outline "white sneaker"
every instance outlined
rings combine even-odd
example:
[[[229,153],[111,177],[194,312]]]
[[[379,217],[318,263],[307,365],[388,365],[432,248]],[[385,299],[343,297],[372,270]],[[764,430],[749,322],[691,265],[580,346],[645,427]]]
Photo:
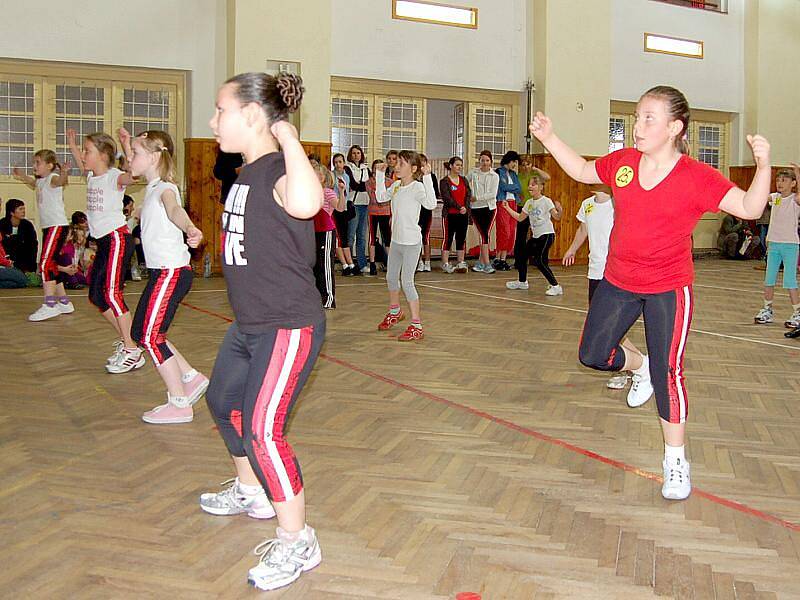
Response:
[[[618,390],[623,389],[626,387],[630,377],[628,374],[620,374],[612,377],[608,379],[607,384],[607,388],[612,389]]]
[[[465,261],[460,261],[455,267],[455,271],[458,273],[466,273],[469,271],[469,267]]]
[[[563,289],[561,285],[556,285],[554,286],[549,286],[546,291],[545,294],[549,296],[554,296],[563,295]]]
[[[303,572],[311,570],[321,563],[321,551],[313,529],[307,525],[305,530],[297,541],[289,543],[286,539],[287,534],[279,527],[277,531],[278,537],[264,541],[254,549],[254,553],[260,557],[259,563],[248,571],[248,581],[257,588],[263,590],[273,590],[288,585],[298,579]]]
[[[480,262],[476,262],[472,267],[472,271],[477,272],[483,272],[485,268],[484,264]]]
[[[756,324],[765,324],[772,323],[774,319],[773,314],[772,308],[762,308],[753,319]]]
[[[73,304],[71,301],[65,304],[60,302],[57,303],[56,306],[62,314],[70,314],[76,311]]]
[[[512,290],[529,290],[529,284],[527,281],[521,282],[516,280],[506,282],[506,288]]]
[[[423,260],[420,260],[417,267],[416,271],[419,272],[424,272],[425,270],[425,265]]]
[[[140,348],[132,349],[123,348],[116,361],[106,365],[108,373],[117,374],[125,373],[142,367],[145,363],[145,357],[143,352]]]
[[[443,263],[441,267],[442,271],[446,273],[451,274],[455,272],[455,268],[449,263]]]
[[[232,484],[223,491],[215,493],[203,493],[200,497],[200,506],[203,511],[218,516],[226,516],[244,513],[253,518],[260,519],[270,519],[277,516],[263,488],[259,494],[249,495],[245,494],[240,490],[238,478],[234,478],[223,482],[219,485]]]
[[[790,318],[784,323],[785,327],[794,329],[800,325],[800,311],[794,311]]]
[[[424,272],[431,272],[431,267],[430,262],[425,262],[424,267]]]
[[[46,320],[58,316],[62,314],[57,305],[51,307],[46,304],[42,304],[35,312],[29,315],[28,320],[32,322],[37,322]]]
[[[118,361],[124,349],[124,343],[122,340],[118,340],[113,343],[114,351],[107,359],[107,364],[112,364]]]
[[[488,263],[483,265],[483,272],[486,274],[490,274],[495,273],[496,269],[490,264],[492,263]]]
[[[632,375],[632,385],[627,396],[627,403],[629,407],[635,408],[641,406],[647,402],[654,393],[649,371],[649,358],[644,356],[643,368],[641,369],[644,374],[640,374],[634,371]]]
[[[691,493],[690,470],[690,466],[689,462],[678,458],[664,458],[663,465],[663,475],[664,481],[662,487],[662,495],[665,499],[674,500],[682,500],[687,498]]]
[[[131,279],[134,281],[141,281],[142,279],[141,271],[138,263],[133,263],[131,267]]]

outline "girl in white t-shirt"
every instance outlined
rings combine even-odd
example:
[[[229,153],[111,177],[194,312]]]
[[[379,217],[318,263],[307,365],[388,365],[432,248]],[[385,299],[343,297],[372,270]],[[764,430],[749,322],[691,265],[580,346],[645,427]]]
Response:
[[[576,216],[577,220],[581,223],[570,246],[562,258],[562,264],[566,267],[573,265],[577,251],[588,238],[589,243],[588,288],[588,297],[590,305],[597,286],[603,278],[608,251],[610,234],[614,224],[614,206],[606,185],[596,186],[594,195],[584,200],[581,205]],[[611,389],[624,389],[631,376],[626,372],[611,377],[607,382],[607,387]],[[633,352],[644,355],[627,337],[620,343],[624,347]],[[642,404],[630,404],[634,397],[629,397],[629,406],[636,407]]]
[[[58,270],[57,260],[68,233],[68,221],[65,213],[63,197],[63,189],[68,183],[68,176],[71,165],[68,161],[63,165],[58,164],[55,152],[49,149],[42,149],[33,154],[33,177],[25,175],[18,167],[13,169],[14,177],[36,191],[39,224],[42,230],[42,245],[39,266],[43,284],[44,302],[36,311],[29,316],[29,321],[42,321],[60,315],[74,312],[74,307],[66,294],[64,287],[65,276]]]
[[[167,402],[145,412],[142,418],[145,422],[154,424],[185,423],[193,420],[193,406],[204,394],[209,382],[207,377],[197,372],[167,339],[167,331],[180,303],[190,290],[193,276],[187,244],[195,249],[202,240],[203,234],[192,222],[182,205],[180,193],[174,182],[174,145],[170,136],[164,131],[147,131],[132,140],[126,129],[119,129],[119,136],[133,175],[143,177],[147,182],[144,200],[137,211],[141,230],[141,236],[149,278],[138,304],[133,321],[132,338],[147,350],[167,388]]]
[[[521,212],[517,212],[506,203],[502,203],[503,208],[519,222],[529,218],[532,238],[527,241],[525,259],[517,261],[518,281],[510,281],[505,284],[508,289],[525,290],[529,288],[527,277],[528,257],[532,258],[534,263],[550,284],[545,293],[550,296],[563,295],[563,290],[549,266],[549,251],[555,239],[555,231],[552,219],[560,220],[563,213],[563,208],[559,202],[555,202],[543,195],[544,179],[541,174],[537,173],[531,176],[528,189],[532,197],[524,205]]]
[[[113,167],[116,160],[117,146],[112,137],[102,132],[93,133],[84,137],[82,148],[78,147],[76,130],[67,129],[67,140],[74,159],[87,181],[87,216],[90,236],[96,240],[97,248],[88,294],[90,302],[97,307],[112,326],[119,338],[115,344],[115,352],[107,359],[106,370],[111,373],[121,373],[140,368],[145,362],[144,355],[132,339],[130,333],[132,318],[123,296],[126,267],[130,262],[134,247],[122,210],[124,190],[133,180],[129,173]]]

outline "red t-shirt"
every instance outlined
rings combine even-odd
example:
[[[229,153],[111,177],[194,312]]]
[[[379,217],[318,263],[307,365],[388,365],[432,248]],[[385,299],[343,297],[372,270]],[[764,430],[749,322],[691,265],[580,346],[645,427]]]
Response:
[[[460,212],[460,207],[465,207],[466,187],[463,177],[459,176],[459,181],[456,186],[449,177],[445,177],[444,180],[450,187],[450,192],[453,202],[450,206],[448,212],[451,214],[456,214]]]
[[[671,172],[652,190],[644,190],[639,183],[638,174],[641,152],[632,148],[624,148],[596,160],[596,171],[601,180],[612,187],[615,215],[604,276],[611,283],[625,290],[637,293],[659,293],[680,288],[691,284],[694,278],[691,236],[697,223],[705,212],[718,212],[721,200],[734,185],[716,170],[685,155],[681,157]]]

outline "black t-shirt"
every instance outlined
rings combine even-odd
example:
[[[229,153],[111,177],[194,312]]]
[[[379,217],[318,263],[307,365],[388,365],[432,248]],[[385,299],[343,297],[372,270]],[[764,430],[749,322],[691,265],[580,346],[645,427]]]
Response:
[[[273,192],[276,181],[286,173],[284,158],[280,152],[272,152],[243,167],[226,200],[222,220],[222,227],[224,238],[222,261],[224,274],[227,282],[229,300],[239,327],[244,333],[257,334],[276,328],[294,329],[317,324],[325,319],[313,273],[315,258],[315,241],[313,219],[302,220],[292,217],[276,202]]]
[[[242,167],[243,161],[241,154],[237,153],[228,153],[218,150],[217,157],[213,171],[215,178],[221,181],[220,203],[224,204],[231,186],[235,183],[237,176],[236,169]]]

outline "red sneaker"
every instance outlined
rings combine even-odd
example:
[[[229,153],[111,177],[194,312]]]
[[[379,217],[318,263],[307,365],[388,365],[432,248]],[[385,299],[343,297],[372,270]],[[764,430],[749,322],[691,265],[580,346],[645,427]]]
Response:
[[[398,338],[399,341],[412,341],[419,340],[423,339],[424,335],[423,331],[421,327],[417,327],[413,325],[409,325],[407,328]]]
[[[387,313],[382,322],[378,324],[378,330],[387,330],[391,328],[399,322],[405,319],[404,313],[401,310],[398,314],[394,315],[390,313]]]

